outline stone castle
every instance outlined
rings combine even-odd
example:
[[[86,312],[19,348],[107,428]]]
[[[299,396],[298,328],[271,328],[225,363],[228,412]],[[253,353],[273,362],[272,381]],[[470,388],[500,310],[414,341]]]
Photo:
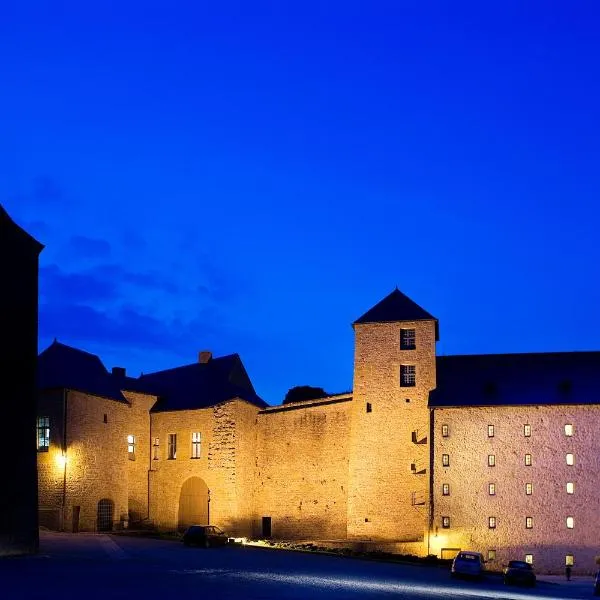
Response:
[[[525,559],[544,572],[560,572],[570,563],[575,572],[591,572],[600,549],[600,493],[596,485],[600,459],[600,352],[446,356],[436,356],[438,320],[396,289],[355,322],[354,386],[351,393],[269,407],[257,394],[238,354],[213,358],[210,352],[200,352],[196,363],[132,379],[122,367],[108,371],[98,357],[56,342],[38,356],[38,413],[37,428],[40,524],[67,531],[106,530],[146,523],[170,531],[195,523],[219,525],[231,535],[310,540],[333,544],[366,544],[372,548],[423,555],[453,556],[459,549],[477,550],[498,567],[510,559]]]

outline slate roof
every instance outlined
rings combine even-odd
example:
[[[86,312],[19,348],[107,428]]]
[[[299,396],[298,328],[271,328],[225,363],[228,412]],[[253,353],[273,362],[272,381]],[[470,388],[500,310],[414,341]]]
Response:
[[[556,352],[552,353],[536,353],[443,356],[437,356],[437,388],[430,393],[429,407],[472,406],[548,405],[600,404],[600,352]]]
[[[12,220],[5,208],[0,203],[0,241],[6,241],[10,245],[16,240],[27,244],[32,248],[34,252],[40,253],[44,246]]]
[[[125,403],[127,402],[115,381],[97,356],[55,341],[38,356],[37,369],[37,384],[38,390],[56,389],[68,389],[103,397]]]
[[[152,407],[152,412],[157,412],[205,408],[237,397],[247,401],[261,408],[268,406],[256,393],[237,353],[226,356],[211,359],[206,363],[197,363],[141,376],[138,381],[147,390],[159,396],[159,401]]]

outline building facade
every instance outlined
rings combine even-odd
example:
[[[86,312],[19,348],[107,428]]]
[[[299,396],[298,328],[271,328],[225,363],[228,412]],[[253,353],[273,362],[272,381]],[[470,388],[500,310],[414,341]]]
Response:
[[[494,567],[513,559],[528,559],[541,571],[560,572],[571,562],[575,572],[592,572],[600,538],[600,494],[594,487],[600,453],[600,404],[596,393],[600,376],[600,352],[465,356],[435,356],[439,321],[396,289],[355,322],[354,392],[270,407],[258,397],[238,355],[215,358],[203,351],[193,364],[136,378],[127,377],[124,369],[107,370],[97,357],[55,342],[39,356],[40,419],[51,424],[48,445],[38,452],[41,521],[52,527],[68,530],[101,530],[147,523],[165,529],[183,528],[194,523],[218,524],[232,535],[317,540],[326,543],[366,544],[373,548],[450,557],[460,549],[480,550]]]

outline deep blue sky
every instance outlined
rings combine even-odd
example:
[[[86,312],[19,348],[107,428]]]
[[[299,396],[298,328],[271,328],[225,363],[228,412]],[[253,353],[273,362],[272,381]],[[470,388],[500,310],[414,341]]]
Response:
[[[0,199],[15,219],[47,246],[41,257],[40,348],[55,338],[99,354],[108,366],[123,365],[134,375],[194,361],[201,348],[221,354],[239,351],[259,394],[272,403],[278,403],[291,385],[312,384],[336,393],[352,386],[353,335],[350,323],[397,286],[440,319],[439,353],[460,353],[600,349],[598,224],[600,219],[600,12],[598,2],[322,2],[26,2],[3,3],[0,26]]]

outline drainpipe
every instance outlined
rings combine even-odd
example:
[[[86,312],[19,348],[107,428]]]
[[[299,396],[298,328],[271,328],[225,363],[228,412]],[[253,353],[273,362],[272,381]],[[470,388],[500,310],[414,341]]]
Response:
[[[210,525],[210,500],[211,502],[210,493],[210,489],[208,489],[207,500],[207,525]]]
[[[150,482],[153,460],[153,445],[152,422],[152,417],[150,412],[151,408],[148,409],[150,438],[149,441],[149,467],[147,477],[147,516],[146,518],[149,523],[150,517],[150,493],[151,482]]]
[[[62,506],[62,530],[65,531],[66,492],[67,472],[67,408],[68,390],[63,388],[63,441],[62,448],[63,470],[63,483]]]
[[[430,442],[429,447],[429,456],[430,460],[429,469],[429,517],[427,539],[427,555],[430,555],[430,537],[433,526],[434,502],[433,504],[434,492],[434,450],[435,446],[434,435],[435,431],[434,414],[434,409],[430,409],[430,427],[429,438]]]

